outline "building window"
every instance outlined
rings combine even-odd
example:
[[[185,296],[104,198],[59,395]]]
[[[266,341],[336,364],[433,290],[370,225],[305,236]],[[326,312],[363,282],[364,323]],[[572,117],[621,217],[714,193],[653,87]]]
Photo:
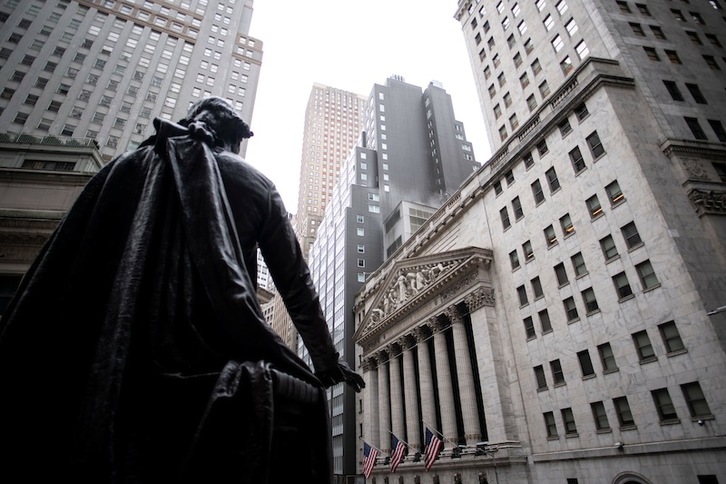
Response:
[[[580,277],[588,273],[588,271],[583,257],[580,251],[571,257],[571,261],[576,275],[576,277]]]
[[[575,173],[575,174],[579,174],[586,169],[586,165],[583,157],[579,148],[580,147],[576,147],[568,153]]]
[[[660,423],[673,423],[679,420],[667,388],[663,388],[651,391],[652,397],[659,416]]]
[[[607,193],[611,203],[614,206],[624,201],[625,199],[617,181],[617,179],[606,186],[605,189]]]
[[[595,375],[594,368],[588,350],[584,350],[577,353],[578,360],[579,362],[583,377],[590,377]]]
[[[535,277],[535,278],[531,280],[531,283],[533,291],[536,300],[537,299],[543,297],[543,290],[539,277]]]
[[[360,253],[365,253],[365,246],[362,244],[357,244],[357,252]]]
[[[674,321],[669,321],[659,325],[658,328],[667,351],[670,354],[684,351],[685,347],[679,333]]]
[[[598,351],[603,369],[603,373],[607,373],[617,371],[618,369],[610,343],[604,343],[598,346]]]
[[[532,183],[531,187],[535,203],[538,204],[544,201],[545,199],[539,178]]]
[[[557,360],[550,361],[550,367],[553,379],[554,384],[555,386],[560,385],[565,383],[564,373],[559,359],[555,359]]]
[[[575,233],[575,229],[570,217],[569,213],[560,218],[560,222],[561,228],[565,238]]]
[[[507,209],[508,208],[504,207],[500,210],[500,216],[502,221],[503,227],[504,230],[508,229],[511,225]]]
[[[547,390],[547,384],[546,377],[544,369],[542,365],[534,366],[534,370],[537,386],[537,390]]]
[[[720,142],[726,142],[726,131],[721,121],[717,120],[708,120],[708,122],[719,140]]]
[[[572,131],[572,128],[569,122],[569,118],[568,120],[567,118],[557,125],[562,136],[563,138],[567,135]]]
[[[357,236],[365,236],[365,232],[364,228],[358,228],[356,229],[357,233]]]
[[[537,102],[535,97],[532,93],[526,100],[528,108],[531,112],[537,108]]]
[[[532,155],[530,151],[529,153],[525,154],[523,158],[524,165],[526,169],[527,169],[531,168],[534,164],[533,156]]]
[[[677,82],[667,80],[663,80],[663,82],[673,100],[678,101],[684,101],[684,98],[681,93],[677,86]]]
[[[631,427],[635,426],[635,423],[626,396],[615,398],[614,397],[613,401],[620,426],[621,428],[626,427]]]
[[[676,51],[669,50],[665,50],[665,52],[669,60],[674,64],[682,64],[682,62],[679,57]]]
[[[546,427],[547,437],[553,439],[558,437],[557,429],[553,412],[546,412],[543,414],[544,418]]]
[[[705,417],[712,417],[711,412],[699,383],[697,382],[694,382],[681,385],[681,389],[689,409],[690,414],[692,418]]]
[[[660,59],[657,53],[655,48],[649,47],[644,46],[643,48],[646,54],[647,58],[653,61],[660,61]]]
[[[600,401],[591,403],[591,408],[595,424],[596,429],[599,431],[609,431],[610,427],[606,411],[604,405],[602,401]]]
[[[515,220],[520,220],[523,216],[523,211],[519,197],[515,197],[512,201],[512,206],[515,217]]]
[[[520,267],[520,263],[518,258],[518,254],[516,250],[514,250],[509,253],[510,261],[512,267],[512,271]]]
[[[586,200],[586,204],[591,217],[593,219],[598,217],[603,214],[602,207],[596,194]]]
[[[589,54],[589,50],[584,40],[582,41],[581,41],[575,46],[575,50],[577,54],[579,59],[581,60],[588,56]]]
[[[630,297],[633,293],[625,272],[620,272],[620,273],[612,277],[613,282],[620,301],[624,300],[626,298]]]
[[[641,25],[637,23],[630,22],[629,24],[631,28],[631,29],[635,35],[641,37],[645,37],[645,33]]]
[[[560,184],[554,167],[551,167],[545,172],[546,178],[548,182],[551,194],[560,189]]]
[[[575,424],[574,415],[571,408],[566,408],[561,410],[561,413],[565,429],[566,436],[577,436],[577,429]]]
[[[619,8],[622,13],[631,13],[631,11],[626,1],[617,0],[616,2]]]
[[[526,289],[524,285],[522,285],[517,288],[518,297],[519,297],[520,306],[523,306],[528,305],[528,297],[526,291]]]
[[[609,235],[600,240],[600,245],[604,255],[606,262],[614,259],[618,256],[618,252],[613,239],[611,235]]]
[[[578,120],[578,121],[582,121],[589,116],[589,112],[585,103],[581,103],[581,104],[574,108],[574,111]]]
[[[695,139],[702,140],[706,140],[708,139],[699,122],[696,118],[688,117],[684,117],[684,121],[685,120]]]
[[[568,75],[574,68],[571,58],[567,56],[560,62],[560,66],[564,74],[564,75]]]
[[[559,288],[569,283],[569,281],[565,267],[563,263],[558,263],[554,268],[555,274],[558,282]]]
[[[554,50],[557,53],[563,48],[564,44],[563,40],[559,34],[558,34],[552,39],[551,43]]]
[[[550,89],[546,80],[545,79],[538,87],[538,88],[543,99],[547,97],[550,93]]]
[[[654,288],[659,286],[660,284],[655,274],[651,264],[649,260],[647,260],[635,266],[641,282],[644,291]]]
[[[362,268],[365,267],[365,259],[357,259],[357,266]]]
[[[643,330],[632,334],[632,337],[640,362],[645,363],[657,360],[657,358],[646,330]]]
[[[685,84],[696,103],[703,104],[708,104],[699,87],[697,84],[687,83]]]
[[[493,185],[495,192],[496,195],[500,195],[502,192],[501,180],[496,180],[493,184]]]
[[[652,32],[654,37],[657,39],[663,40],[667,40],[667,39],[661,28],[657,26],[650,25],[649,28],[650,28]]]
[[[551,321],[547,309],[538,312],[538,314],[540,321],[542,333],[548,333],[552,331]]]
[[[581,292],[582,297],[586,308],[586,312],[588,315],[600,310],[599,308],[594,291],[591,287]]]
[[[554,24],[554,20],[551,15],[547,15],[543,21],[544,26],[546,30],[548,32],[553,28]]]
[[[536,338],[536,334],[532,317],[528,315],[523,321],[525,329],[526,337],[528,340],[531,339]]]
[[[620,228],[627,246],[630,250],[631,249],[641,246],[643,244],[636,226],[633,221]]]
[[[522,247],[525,258],[525,262],[528,262],[534,258],[534,255],[531,242],[528,239],[526,242],[522,244]]]
[[[603,146],[596,131],[592,132],[586,139],[589,147],[594,159],[596,160],[603,155],[605,151]]]
[[[568,322],[574,322],[579,320],[579,316],[574,299],[573,297],[569,297],[562,301],[563,303]]]
[[[544,229],[544,234],[548,248],[554,246],[557,242],[557,238],[555,232],[555,231],[552,225],[550,225]]]
[[[547,145],[546,140],[543,139],[537,143],[536,148],[538,152],[540,158],[541,158],[546,154],[547,154],[549,150]]]

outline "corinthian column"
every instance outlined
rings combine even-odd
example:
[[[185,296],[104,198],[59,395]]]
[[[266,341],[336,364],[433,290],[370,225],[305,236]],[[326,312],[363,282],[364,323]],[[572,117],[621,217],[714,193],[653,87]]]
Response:
[[[362,365],[364,378],[366,383],[365,391],[367,392],[366,407],[364,410],[366,431],[365,435],[367,441],[380,448],[379,396],[379,381],[378,383],[379,360],[375,357],[371,357],[364,360]]]
[[[446,325],[440,321],[437,320],[434,337],[434,348],[438,390],[442,424],[442,429],[440,429],[445,439],[449,443],[448,447],[458,444],[458,440],[455,409],[455,403],[446,340],[443,329]]]
[[[416,328],[415,335],[418,347],[418,357],[420,385],[421,405],[421,413],[422,421],[431,426],[436,425],[435,397],[431,367],[429,347],[427,340],[430,336],[430,326],[426,325]],[[431,430],[441,431],[436,428]]]
[[[462,317],[455,307],[451,307],[446,310],[446,315],[450,319],[452,326],[458,382],[460,395],[462,416],[464,427],[465,438],[467,446],[473,445],[481,439],[477,401],[467,335]]]
[[[393,343],[391,347],[390,357],[389,361],[390,375],[391,409],[391,422],[392,432],[400,439],[405,438],[404,404],[401,377],[401,366],[398,356],[401,352],[401,348],[399,344]],[[387,439],[390,443],[390,434],[388,434]],[[381,438],[386,440],[386,436],[382,435]]]
[[[414,452],[420,450],[420,419],[417,392],[418,383],[416,379],[414,364],[413,349],[415,345],[415,340],[411,336],[403,338],[404,349],[403,356],[404,384],[404,391],[407,435],[406,439]]]
[[[378,359],[379,363],[378,378],[379,411],[379,440],[375,443],[384,453],[390,453],[390,444],[389,431],[391,427],[390,410],[389,368],[389,363],[388,352],[384,350],[380,352]]]

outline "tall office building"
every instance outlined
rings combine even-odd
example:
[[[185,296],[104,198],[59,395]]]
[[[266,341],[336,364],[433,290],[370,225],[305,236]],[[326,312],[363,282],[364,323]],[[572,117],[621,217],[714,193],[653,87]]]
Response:
[[[363,132],[344,164],[309,254],[309,263],[336,349],[352,367],[356,367],[352,310],[355,294],[365,280],[385,259],[384,235],[388,231],[383,222],[396,212],[398,216],[387,229],[409,226],[412,220],[433,212],[446,198],[446,192],[455,190],[479,165],[475,162],[471,144],[466,141],[463,125],[454,118],[451,99],[441,86],[432,83],[425,89],[406,83],[399,77],[392,77],[383,85],[376,84],[362,107],[365,115]],[[340,482],[353,482],[360,457],[358,450],[359,429],[355,422],[360,408],[359,395],[341,383],[329,390],[333,440],[334,471]],[[406,229],[395,232],[402,240],[407,234]],[[299,354],[306,356],[305,349],[300,343]]]
[[[366,281],[355,299],[356,340],[367,385],[363,395],[359,457],[364,441],[390,453],[390,431],[409,444],[409,454],[392,477],[390,466],[375,466],[371,482],[398,479],[404,482],[637,483],[726,482],[724,425],[726,354],[726,174],[724,11],[719,1],[661,2],[542,0],[460,1],[455,16],[463,30],[494,155]],[[427,473],[423,455],[427,427],[444,440],[444,450]]]
[[[305,116],[296,219],[297,234],[306,258],[311,246],[314,241],[326,207],[330,201],[335,184],[339,177],[341,166],[360,135],[366,98],[360,95],[320,84],[315,83],[312,88],[306,109]]]
[[[39,1],[4,0],[0,6],[0,84],[3,88],[0,98],[0,132],[96,140],[104,161],[136,146],[154,132],[153,121],[155,117],[176,121],[184,117],[191,103],[205,96],[216,95],[228,98],[247,121],[251,119],[262,56],[262,42],[248,36],[253,1],[249,0],[66,0]],[[243,142],[242,155],[247,147]]]
[[[0,204],[0,250],[5,255],[0,264],[0,291],[6,300],[14,293],[17,283],[68,208],[90,177],[113,157],[138,146],[141,141],[154,133],[153,120],[158,117],[175,121],[183,118],[191,102],[213,94],[229,99],[247,121],[251,120],[262,57],[262,42],[247,35],[252,13],[252,0],[48,0],[3,0],[0,5],[0,183],[4,186]],[[246,141],[240,149],[244,155]]]

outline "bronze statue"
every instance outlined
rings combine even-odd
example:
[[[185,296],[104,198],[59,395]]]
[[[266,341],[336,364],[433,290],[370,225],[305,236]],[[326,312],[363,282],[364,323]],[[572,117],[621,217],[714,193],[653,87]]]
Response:
[[[0,418],[2,482],[46,482],[69,479],[77,483],[149,483],[200,482],[275,483],[294,475],[299,482],[328,483],[332,478],[330,428],[324,389],[343,381],[359,392],[365,383],[336,353],[315,289],[280,196],[272,182],[238,156],[240,142],[253,134],[226,100],[214,97],[197,102],[179,124],[155,119],[156,133],[138,148],[111,161],[88,184],[24,278],[0,325],[0,388],[3,406]],[[312,358],[314,373],[267,325],[256,297],[256,251],[259,246],[277,288]]]

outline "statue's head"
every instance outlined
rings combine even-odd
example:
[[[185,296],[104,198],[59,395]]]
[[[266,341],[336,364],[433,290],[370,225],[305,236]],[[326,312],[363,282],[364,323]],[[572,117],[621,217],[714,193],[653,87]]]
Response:
[[[210,132],[214,139],[214,145],[239,154],[240,144],[244,139],[252,137],[253,133],[235,110],[229,101],[220,97],[207,97],[193,104],[190,108],[185,118],[179,121],[180,125],[188,127],[192,124],[203,124],[206,131]]]

